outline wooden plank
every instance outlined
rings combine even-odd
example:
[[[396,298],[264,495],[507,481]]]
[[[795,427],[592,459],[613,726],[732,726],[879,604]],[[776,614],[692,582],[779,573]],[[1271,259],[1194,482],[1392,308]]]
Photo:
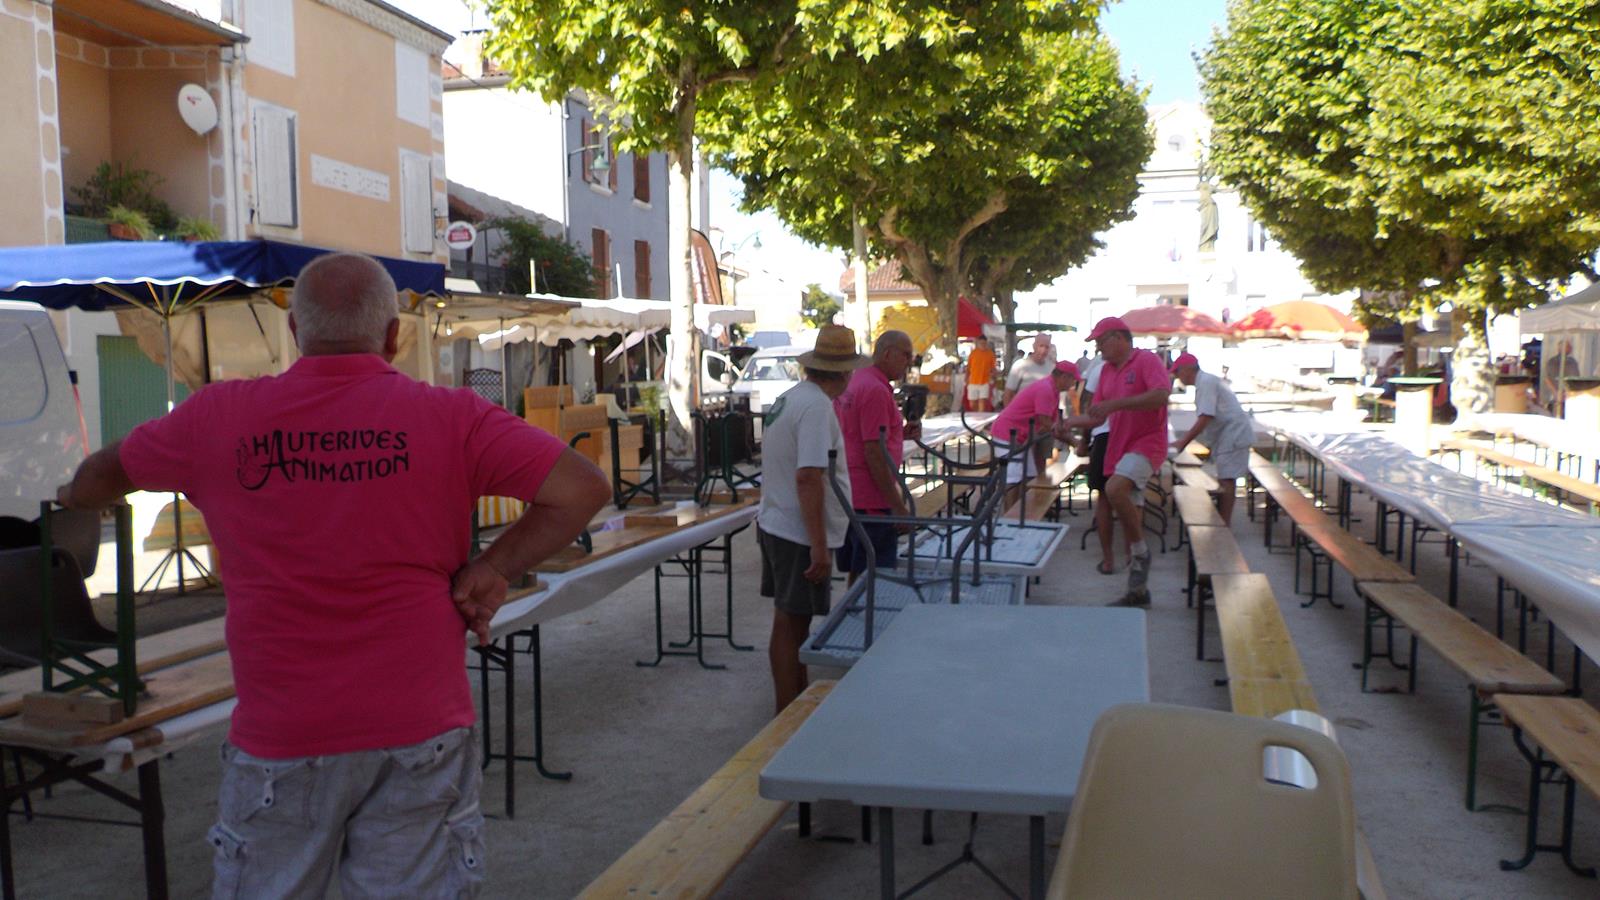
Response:
[[[29,724],[47,727],[70,727],[74,725],[94,725],[115,723],[125,718],[126,713],[120,700],[97,693],[70,693],[37,691],[24,696],[21,717]]]
[[[1241,552],[1233,532],[1226,527],[1212,526],[1190,526],[1187,531],[1192,547],[1191,551],[1194,561],[1196,573],[1201,576],[1210,576],[1226,574],[1241,574],[1249,572],[1249,567]]]
[[[1494,703],[1507,718],[1520,727],[1592,795],[1600,798],[1600,711],[1581,698],[1516,694],[1499,694],[1494,696]]]
[[[1201,488],[1186,483],[1174,487],[1174,498],[1182,521],[1187,526],[1207,526],[1222,527],[1224,523],[1208,492]]]
[[[1214,476],[1202,468],[1196,467],[1175,467],[1174,471],[1177,477],[1183,484],[1199,488],[1209,493],[1219,490],[1220,484]]]
[[[64,749],[102,743],[123,734],[145,728],[195,709],[230,698],[235,694],[229,655],[224,652],[152,673],[145,679],[148,694],[141,698],[135,714],[115,724],[72,728],[43,728],[31,726],[14,717],[0,722],[0,743],[55,749]]]
[[[1502,467],[1519,471],[1528,479],[1541,483],[1560,492],[1581,498],[1591,504],[1600,503],[1600,486],[1530,462],[1514,456],[1474,442],[1449,442],[1467,445],[1456,449],[1465,449],[1474,454],[1478,459],[1494,463]]]
[[[609,898],[631,896],[658,898],[697,898],[711,896],[788,808],[788,802],[768,800],[759,796],[759,772],[831,691],[834,681],[815,682],[700,787],[600,875],[579,896],[583,898]]]
[[[1236,701],[1235,711],[1259,714],[1259,710],[1279,707],[1268,716],[1293,708],[1315,709],[1309,682],[1266,576],[1258,573],[1215,575],[1212,581],[1231,693]]]
[[[1358,591],[1405,625],[1422,641],[1432,648],[1482,693],[1518,693],[1557,694],[1566,690],[1564,682],[1491,634],[1417,584],[1367,583],[1358,585]]]
[[[136,643],[137,670],[141,675],[225,650],[224,619],[220,617],[139,639]],[[20,712],[24,695],[42,688],[42,674],[38,666],[9,673],[0,677],[0,717],[15,715]],[[117,657],[114,649],[102,649],[88,654],[95,661],[105,664],[113,663]]]

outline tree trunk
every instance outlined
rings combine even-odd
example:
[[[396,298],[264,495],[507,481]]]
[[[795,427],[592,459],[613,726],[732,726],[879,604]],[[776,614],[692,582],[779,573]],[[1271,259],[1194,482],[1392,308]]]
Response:
[[[1009,325],[1015,322],[1016,303],[1014,290],[1008,288],[995,292],[993,299],[999,310],[1001,322]],[[1017,334],[1014,328],[1006,328],[1002,357],[1005,366],[999,370],[1007,373],[1016,355],[1017,347]]]
[[[1489,412],[1493,411],[1495,374],[1487,343],[1487,313],[1480,311],[1470,311],[1457,305],[1452,315],[1452,330],[1457,332],[1454,352],[1451,357],[1451,402],[1459,412]]]
[[[1417,359],[1416,336],[1417,326],[1414,320],[1402,323],[1402,343],[1401,372],[1403,376],[1410,377],[1415,376],[1417,372]]]
[[[692,98],[683,103],[678,112],[679,132],[676,147],[668,153],[669,183],[668,187],[670,332],[673,337],[672,353],[668,366],[668,444],[673,456],[680,459],[693,458],[695,450],[691,412],[698,408],[700,343],[693,317],[691,230],[694,102]]]

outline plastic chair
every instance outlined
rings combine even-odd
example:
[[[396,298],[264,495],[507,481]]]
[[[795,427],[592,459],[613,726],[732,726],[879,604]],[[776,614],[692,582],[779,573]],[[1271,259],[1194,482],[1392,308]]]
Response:
[[[39,665],[42,639],[41,572],[41,551],[36,547],[0,551],[0,664],[25,667]],[[51,569],[55,637],[62,641],[97,644],[116,644],[117,633],[104,627],[96,618],[79,567],[71,554],[61,548],[54,551]]]
[[[1357,898],[1355,818],[1346,759],[1333,740],[1297,725],[1203,709],[1151,704],[1129,704],[1106,710],[1094,727],[1049,894],[1051,898],[1350,898]],[[1300,752],[1317,775],[1315,786],[1308,789],[1270,781],[1263,776],[1264,753],[1277,746]]]

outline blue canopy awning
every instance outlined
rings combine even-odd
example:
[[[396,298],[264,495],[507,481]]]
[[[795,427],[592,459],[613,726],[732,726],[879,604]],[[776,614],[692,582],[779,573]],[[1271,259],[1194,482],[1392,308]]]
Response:
[[[309,261],[332,250],[269,240],[230,242],[120,241],[80,244],[0,248],[0,298],[31,301],[55,309],[75,307],[93,312],[125,305],[147,307],[163,315],[172,315],[205,300],[250,293],[261,288],[290,284]],[[399,290],[443,296],[445,268],[442,264],[375,257],[390,274]]]

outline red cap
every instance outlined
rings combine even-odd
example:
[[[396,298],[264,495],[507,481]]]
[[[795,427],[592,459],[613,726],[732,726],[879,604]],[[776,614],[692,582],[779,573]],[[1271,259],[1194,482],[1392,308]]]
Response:
[[[1054,372],[1068,374],[1075,380],[1082,380],[1078,368],[1073,362],[1067,361],[1059,361],[1054,368]]]
[[[1122,318],[1114,316],[1101,319],[1093,328],[1086,340],[1092,341],[1096,340],[1108,332],[1121,330],[1132,332]]]
[[[1175,373],[1178,369],[1189,366],[1199,367],[1199,360],[1191,353],[1183,353],[1173,361],[1170,370]]]

